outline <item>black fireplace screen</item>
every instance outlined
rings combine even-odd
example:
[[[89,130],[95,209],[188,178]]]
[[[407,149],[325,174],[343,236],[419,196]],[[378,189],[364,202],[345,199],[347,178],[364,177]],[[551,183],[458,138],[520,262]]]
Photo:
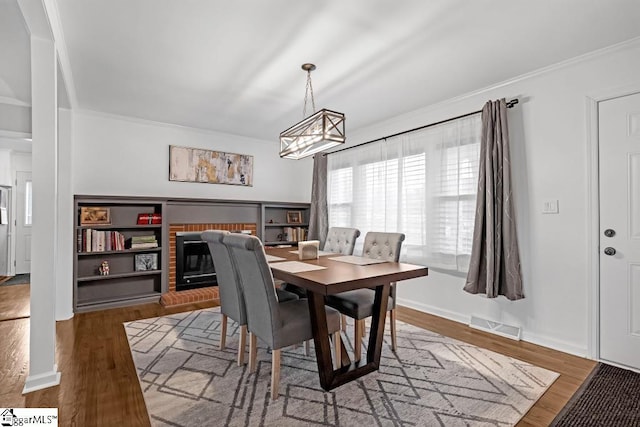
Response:
[[[176,289],[177,291],[217,285],[216,275],[213,263],[207,243],[201,240],[201,234],[197,232],[178,232],[176,235]]]

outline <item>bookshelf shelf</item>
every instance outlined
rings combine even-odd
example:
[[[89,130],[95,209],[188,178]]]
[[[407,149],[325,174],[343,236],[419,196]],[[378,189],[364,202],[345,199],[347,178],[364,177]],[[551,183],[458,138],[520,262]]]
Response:
[[[149,270],[145,271],[138,271],[125,273],[111,274],[105,276],[99,275],[95,275],[84,277],[78,277],[77,280],[78,283],[94,281],[107,280],[111,280],[132,277],[136,277],[149,275],[153,275],[162,274],[161,270]]]
[[[84,229],[107,230],[124,230],[145,229],[161,229],[163,225],[156,225],[158,224],[151,225],[143,224],[145,225],[131,224],[125,225],[87,225],[77,226],[76,229],[80,230]]]
[[[74,264],[74,308],[75,312],[103,309],[159,300],[166,278],[167,268],[163,249],[168,243],[164,224],[137,224],[138,215],[142,213],[163,214],[166,206],[166,201],[146,198],[88,197],[77,196],[75,200],[75,243]],[[98,208],[109,211],[111,224],[81,224],[82,208]],[[157,254],[158,269],[135,271],[135,262],[138,254]],[[158,247],[130,249],[131,243],[136,241],[157,243]],[[109,264],[109,275],[99,275],[99,268],[104,260]]]
[[[308,223],[299,224],[295,223],[277,223],[279,224],[273,223],[268,223],[263,226],[267,227],[304,227],[308,228]]]
[[[98,256],[115,254],[138,253],[161,252],[163,248],[158,247],[156,248],[134,249],[128,249],[112,251],[106,251],[84,252],[78,252],[76,256]]]

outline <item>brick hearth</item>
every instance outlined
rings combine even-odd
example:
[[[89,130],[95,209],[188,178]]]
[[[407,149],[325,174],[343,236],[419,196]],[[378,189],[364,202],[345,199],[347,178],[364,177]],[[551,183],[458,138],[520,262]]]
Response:
[[[251,230],[251,234],[256,235],[256,224],[240,223],[216,224],[208,223],[210,224],[171,224],[169,227],[169,292],[162,295],[161,300],[162,305],[167,306],[171,306],[196,302],[219,300],[219,295],[217,286],[194,289],[182,291],[176,291],[176,232],[199,232],[207,230],[225,230],[229,231],[244,230]]]

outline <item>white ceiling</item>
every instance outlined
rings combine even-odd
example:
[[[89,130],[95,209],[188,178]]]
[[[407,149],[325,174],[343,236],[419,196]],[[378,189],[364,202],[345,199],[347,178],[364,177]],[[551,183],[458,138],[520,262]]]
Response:
[[[299,68],[303,62],[313,62],[319,68],[312,73],[317,105],[346,113],[348,132],[386,118],[460,95],[588,52],[640,36],[640,0],[503,0],[481,1],[457,0],[339,0],[244,0],[226,1],[196,0],[178,1],[154,0],[56,0],[79,108],[272,140],[276,140],[280,132],[301,118],[306,74]],[[0,80],[16,86],[15,96],[25,90],[19,77],[0,72]],[[7,47],[0,41],[0,58],[6,58]],[[0,0],[1,9],[14,0]],[[7,23],[0,17],[0,29]]]
[[[16,0],[0,0],[0,98],[6,102],[13,101],[20,103],[30,104],[31,92],[29,34]]]

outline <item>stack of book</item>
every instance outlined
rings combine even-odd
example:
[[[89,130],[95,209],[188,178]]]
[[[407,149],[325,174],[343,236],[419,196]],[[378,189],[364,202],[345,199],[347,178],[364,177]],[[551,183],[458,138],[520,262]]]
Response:
[[[123,234],[117,231],[108,231],[89,229],[78,230],[77,241],[77,248],[79,252],[99,252],[123,250],[125,249],[125,238]]]
[[[132,236],[130,240],[130,249],[143,249],[156,248],[158,247],[158,243],[155,235],[147,235],[145,236]]]
[[[284,241],[296,242],[299,241],[306,240],[308,235],[307,229],[300,227],[284,227],[283,232],[284,230]]]

